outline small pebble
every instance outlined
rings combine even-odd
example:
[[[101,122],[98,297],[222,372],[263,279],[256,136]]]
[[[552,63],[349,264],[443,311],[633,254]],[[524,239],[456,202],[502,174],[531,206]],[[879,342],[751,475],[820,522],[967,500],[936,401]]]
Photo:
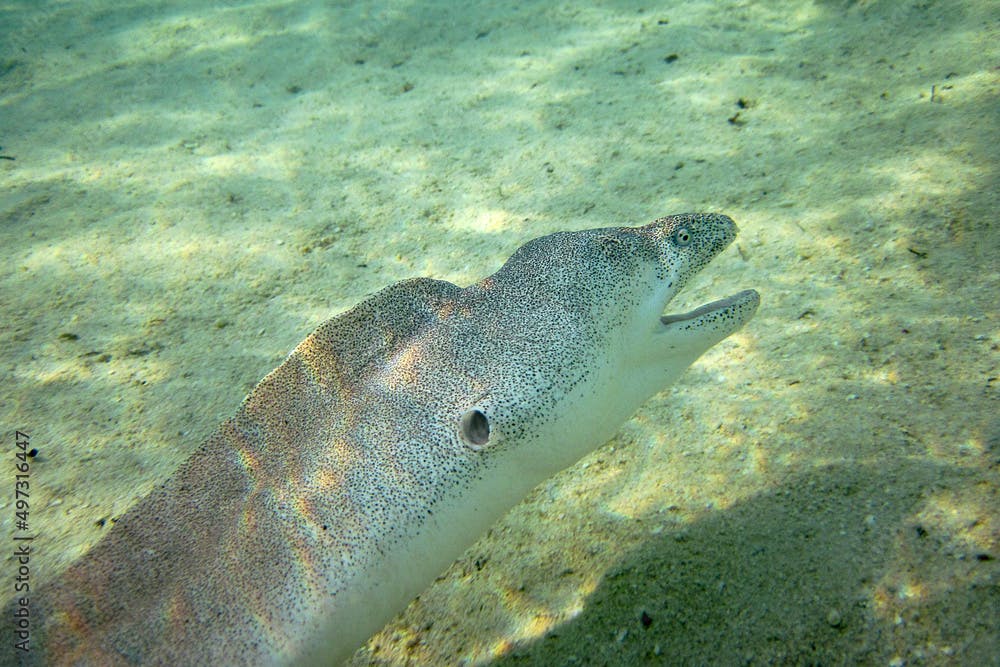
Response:
[[[836,628],[841,626],[843,621],[841,614],[837,609],[831,609],[827,615],[826,620],[828,624],[832,627]]]

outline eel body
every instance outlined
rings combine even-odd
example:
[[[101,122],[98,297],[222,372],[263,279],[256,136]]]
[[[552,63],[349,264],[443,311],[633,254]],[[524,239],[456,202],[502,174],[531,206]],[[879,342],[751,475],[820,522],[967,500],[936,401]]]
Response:
[[[90,665],[205,665],[338,664],[376,632],[535,485],[604,443],[647,398],[663,389],[706,350],[742,326],[758,308],[758,293],[749,289],[681,315],[663,315],[665,306],[687,281],[735,239],[736,225],[723,214],[687,214],[665,217],[647,225],[558,233],[527,242],[494,274],[466,288],[424,277],[395,283],[320,326],[252,390],[234,416],[221,424],[170,479],[122,516],[103,539],[59,577],[7,604],[8,620],[22,607],[30,611],[30,640],[4,652],[3,664]]]

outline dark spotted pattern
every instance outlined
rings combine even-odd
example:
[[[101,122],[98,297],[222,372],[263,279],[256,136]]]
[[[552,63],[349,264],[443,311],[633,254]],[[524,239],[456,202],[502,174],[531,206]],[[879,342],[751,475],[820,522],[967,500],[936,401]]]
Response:
[[[599,229],[550,235],[527,243],[495,274],[465,289],[438,280],[414,279],[394,284],[319,327],[252,391],[234,417],[224,422],[171,478],[118,521],[108,536],[34,599],[34,662],[41,664],[269,664],[291,660],[322,631],[324,608],[360,604],[351,591],[359,575],[375,570],[463,492],[490,475],[497,462],[529,446],[546,429],[565,428],[566,396],[577,395],[608,361],[604,355],[635,322],[654,288],[671,295],[735,238],[735,225],[724,215],[685,215],[663,218],[644,227]],[[716,317],[750,317],[746,314],[712,311],[669,326],[696,330]],[[365,638],[349,636],[330,640],[341,657]],[[446,545],[453,559],[465,545]],[[403,587],[401,605],[415,592]],[[661,302],[647,320],[656,324]]]

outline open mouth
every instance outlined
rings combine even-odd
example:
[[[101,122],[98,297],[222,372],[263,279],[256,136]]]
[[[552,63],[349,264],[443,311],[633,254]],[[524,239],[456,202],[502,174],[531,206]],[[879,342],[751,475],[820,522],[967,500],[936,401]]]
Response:
[[[686,313],[661,315],[660,320],[663,325],[670,325],[675,323],[691,321],[710,314],[719,315],[726,311],[736,313],[741,310],[747,310],[746,316],[739,318],[745,321],[754,312],[759,301],[759,294],[754,290],[750,289],[706,304]]]

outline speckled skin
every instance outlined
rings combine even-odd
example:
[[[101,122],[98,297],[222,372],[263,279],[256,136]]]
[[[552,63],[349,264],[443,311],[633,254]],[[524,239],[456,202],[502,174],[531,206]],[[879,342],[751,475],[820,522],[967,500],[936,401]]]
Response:
[[[252,391],[234,417],[224,422],[170,479],[123,516],[100,543],[56,580],[31,596],[32,648],[28,655],[4,650],[4,661],[59,665],[334,664],[348,657],[533,486],[604,442],[645,399],[664,388],[702,352],[743,325],[757,308],[757,293],[748,290],[680,317],[659,318],[669,299],[735,237],[736,227],[725,215],[684,215],[664,218],[643,227],[592,230],[546,236],[522,246],[497,273],[465,289],[438,280],[414,279],[392,285],[319,327]]]

